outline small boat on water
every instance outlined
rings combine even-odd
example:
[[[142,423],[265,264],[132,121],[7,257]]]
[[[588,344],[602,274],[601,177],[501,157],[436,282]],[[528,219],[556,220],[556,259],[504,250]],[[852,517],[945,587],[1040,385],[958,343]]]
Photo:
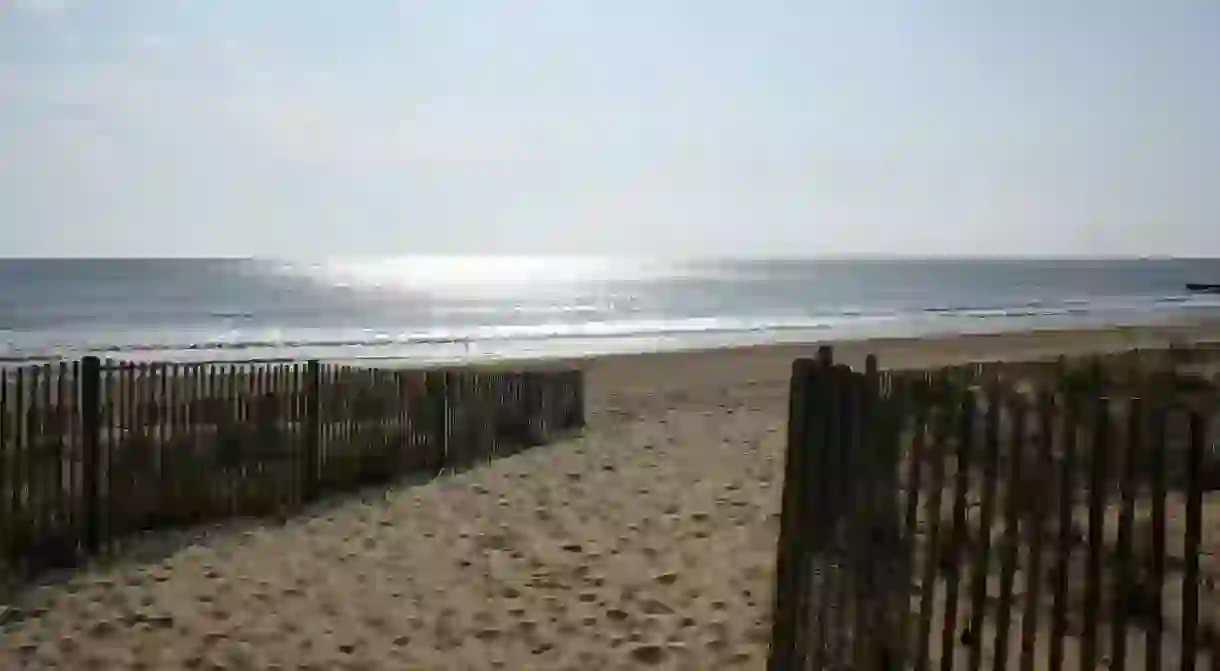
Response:
[[[1214,293],[1220,293],[1220,284],[1200,283],[1187,283],[1186,286],[1187,291],[1191,292]]]

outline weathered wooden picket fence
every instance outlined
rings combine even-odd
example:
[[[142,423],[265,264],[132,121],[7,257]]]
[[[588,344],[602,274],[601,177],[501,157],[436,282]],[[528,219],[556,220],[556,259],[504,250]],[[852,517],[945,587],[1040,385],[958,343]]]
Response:
[[[322,493],[390,479],[402,474],[460,467],[549,439],[558,432],[584,426],[582,375],[580,370],[408,370],[280,360],[237,363],[133,363],[101,361],[91,357],[77,361],[0,369],[0,560],[23,574],[73,564],[133,532],[230,516],[284,513],[315,499]]]
[[[1220,601],[1214,587],[1220,576],[1220,498],[1209,493],[1220,486],[1211,419],[1220,408],[1213,384],[1174,365],[1116,365],[1123,360],[973,365],[928,372],[879,372],[874,357],[861,372],[833,363],[831,350],[823,347],[817,358],[793,363],[788,444],[770,662],[771,669],[995,669],[1194,668],[1199,664],[1220,664]]]

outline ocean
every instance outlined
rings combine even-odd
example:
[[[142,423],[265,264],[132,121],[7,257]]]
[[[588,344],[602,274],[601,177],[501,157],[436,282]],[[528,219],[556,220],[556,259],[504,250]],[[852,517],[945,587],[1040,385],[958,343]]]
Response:
[[[1187,293],[1186,282],[1220,283],[1220,260],[644,260],[583,257],[403,257],[312,262],[256,260],[0,260],[0,361],[75,358],[87,353],[134,360],[242,360],[289,357],[347,360],[369,358],[439,363],[493,358],[550,357],[869,337],[989,332],[1103,324],[1140,324],[1220,316],[1220,296]]]

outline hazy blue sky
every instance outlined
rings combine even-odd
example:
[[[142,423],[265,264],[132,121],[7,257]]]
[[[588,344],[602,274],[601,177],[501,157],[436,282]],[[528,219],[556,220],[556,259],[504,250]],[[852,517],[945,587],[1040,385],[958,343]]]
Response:
[[[249,0],[0,0],[0,256],[69,254],[178,255],[212,254],[305,255],[449,252],[757,253],[1220,254],[1220,1],[846,0],[431,0],[329,2]]]

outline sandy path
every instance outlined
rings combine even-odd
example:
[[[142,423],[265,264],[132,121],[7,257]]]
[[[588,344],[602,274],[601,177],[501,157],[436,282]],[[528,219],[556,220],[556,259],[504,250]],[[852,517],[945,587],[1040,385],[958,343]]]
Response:
[[[82,574],[64,586],[41,588],[27,606],[28,620],[8,628],[0,668],[172,668],[597,668],[761,666],[765,653],[784,420],[780,403],[677,410],[649,420],[602,427],[585,438],[518,455],[474,471],[391,492],[375,501],[350,501],[279,526],[217,534],[160,562]]]

